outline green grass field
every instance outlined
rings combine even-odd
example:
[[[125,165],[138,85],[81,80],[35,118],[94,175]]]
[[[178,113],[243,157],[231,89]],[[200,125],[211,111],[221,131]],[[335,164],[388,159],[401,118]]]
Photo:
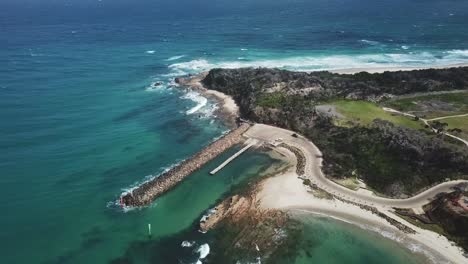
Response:
[[[364,125],[370,124],[373,120],[378,119],[386,120],[391,122],[397,125],[403,126],[415,129],[424,129],[424,125],[420,122],[412,119],[408,117],[398,115],[394,115],[390,113],[385,111],[379,106],[373,103],[365,101],[340,100],[338,101],[331,102],[327,104],[335,105],[337,111],[346,118],[337,121],[337,125],[346,125],[350,123],[358,123]]]
[[[425,116],[427,118],[432,118],[444,116],[468,113],[468,92],[460,92],[458,93],[450,93],[434,95],[428,95],[392,100],[385,102],[385,106],[390,107],[405,112],[413,112],[421,116]],[[444,103],[441,107],[440,102]]]
[[[466,117],[459,117],[449,118],[438,120],[439,122],[443,123],[447,123],[448,125],[446,129],[452,129],[457,128],[462,130],[462,133],[456,134],[458,133],[451,133],[462,138],[468,140],[468,116]]]

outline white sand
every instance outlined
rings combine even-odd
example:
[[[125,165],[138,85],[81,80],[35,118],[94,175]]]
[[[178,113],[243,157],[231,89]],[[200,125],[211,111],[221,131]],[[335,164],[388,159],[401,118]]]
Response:
[[[205,88],[201,82],[206,76],[209,72],[204,72],[189,78],[184,83],[184,84],[208,97],[214,98],[221,103],[221,107],[224,112],[229,115],[235,117],[239,117],[239,108],[232,97],[218,91],[212,90]]]
[[[430,231],[419,228],[408,223],[391,212],[383,208],[379,208],[380,211],[395,219],[413,229],[418,233],[414,234],[406,234],[391,225],[384,219],[372,213],[357,206],[346,203],[335,199],[331,200],[318,198],[308,192],[307,188],[298,177],[294,168],[285,173],[265,180],[257,196],[263,208],[268,208],[284,210],[288,210],[292,212],[303,212],[328,216],[350,223],[355,224],[361,227],[369,230],[378,232],[387,238],[389,238],[401,243],[416,253],[422,253],[435,263],[468,263],[468,259],[464,257],[462,249],[454,245],[444,237]],[[287,158],[291,162],[295,163],[295,158],[292,153],[283,148],[278,148]]]

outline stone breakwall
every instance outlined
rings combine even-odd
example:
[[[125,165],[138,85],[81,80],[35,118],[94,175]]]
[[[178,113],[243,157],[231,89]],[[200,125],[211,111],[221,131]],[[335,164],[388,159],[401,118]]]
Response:
[[[415,234],[416,232],[415,230],[394,219],[387,215],[381,212],[375,207],[347,200],[338,196],[328,192],[320,188],[315,184],[311,183],[310,186],[311,188],[320,190],[326,193],[335,199],[336,199],[343,202],[357,206],[364,210],[368,211],[384,219],[389,223],[394,226],[401,231],[408,234]]]
[[[305,173],[306,160],[304,155],[302,151],[296,147],[291,146],[284,143],[282,143],[278,146],[285,148],[289,150],[295,155],[297,160],[296,173],[300,176],[304,175]]]
[[[205,164],[213,159],[242,140],[242,134],[247,131],[250,125],[245,123],[235,129],[220,138],[189,158],[183,161],[178,165],[150,181],[144,183],[130,192],[122,195],[120,200],[121,206],[142,206],[150,204],[153,200],[174,187],[187,176],[199,169]]]

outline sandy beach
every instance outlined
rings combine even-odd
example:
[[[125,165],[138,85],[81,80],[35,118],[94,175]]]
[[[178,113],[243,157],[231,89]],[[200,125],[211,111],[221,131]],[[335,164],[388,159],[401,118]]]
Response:
[[[398,242],[416,254],[422,254],[434,263],[467,263],[468,259],[464,254],[463,250],[453,242],[434,232],[422,229],[409,223],[395,214],[392,207],[409,208],[417,211],[422,210],[421,206],[427,203],[433,196],[442,191],[446,191],[459,182],[445,183],[408,199],[390,199],[378,197],[371,193],[365,192],[355,192],[333,183],[325,178],[321,170],[322,159],[320,150],[313,143],[302,137],[292,137],[293,132],[264,125],[256,124],[243,135],[267,143],[279,138],[304,152],[307,167],[306,171],[307,177],[296,174],[297,157],[287,148],[277,146],[272,149],[283,159],[293,165],[288,171],[262,181],[258,191],[257,198],[261,208],[266,209],[278,209],[293,214],[302,214],[318,215],[330,217],[353,224],[365,229],[377,232],[384,237]],[[222,93],[204,88],[201,82],[206,73],[179,79],[178,83],[198,91],[208,97],[212,97],[221,103],[221,111],[231,119],[239,116],[239,108],[231,97]],[[390,68],[352,69],[335,70],[331,72],[350,74],[365,71],[372,73],[377,72],[422,69],[422,68]],[[314,195],[310,187],[303,184],[303,178],[308,178],[322,190],[336,198],[328,199]],[[411,232],[404,232],[389,222],[389,218],[408,228]],[[361,207],[356,204],[371,206],[377,209],[385,218]],[[466,66],[460,64],[447,66],[439,68]]]
[[[218,109],[217,114],[223,117],[222,119],[227,121],[228,124],[231,125],[235,124],[237,117],[239,117],[239,108],[235,102],[233,98],[221,92],[213,90],[206,89],[201,82],[208,72],[204,72],[199,74],[185,78],[177,78],[176,82],[181,85],[187,87],[200,93],[206,97],[214,100],[220,104],[220,108]]]
[[[303,214],[318,215],[330,217],[353,224],[365,229],[377,232],[387,239],[391,239],[400,243],[416,254],[422,254],[434,263],[466,263],[468,260],[463,254],[463,250],[450,241],[446,238],[428,230],[424,230],[413,225],[400,218],[389,210],[379,208],[379,210],[394,219],[415,230],[416,234],[409,234],[401,231],[381,217],[374,214],[355,205],[335,199],[331,199],[319,198],[311,193],[311,189],[303,184],[303,180],[298,177],[294,168],[292,168],[284,173],[268,179],[262,182],[258,196],[261,207],[265,209],[276,209],[289,211],[292,214]],[[284,159],[293,164],[296,164],[296,158],[291,152],[283,148],[278,148]]]

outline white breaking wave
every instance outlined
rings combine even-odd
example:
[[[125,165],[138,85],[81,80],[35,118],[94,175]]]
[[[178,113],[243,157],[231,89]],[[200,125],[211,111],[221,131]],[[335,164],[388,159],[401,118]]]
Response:
[[[405,50],[409,49],[409,46],[405,45],[402,45],[401,48]]]
[[[190,115],[197,112],[202,108],[207,105],[208,101],[208,99],[200,95],[199,93],[191,91],[192,92],[189,92],[183,96],[181,97],[184,99],[189,99],[197,103],[197,105],[190,109],[185,112],[187,113],[185,114]]]
[[[148,54],[153,54],[156,52],[153,50],[149,50],[145,52]]]
[[[202,245],[197,249],[197,253],[199,253],[200,254],[199,259],[203,259],[207,257],[210,252],[210,248],[208,244],[206,243]]]
[[[358,68],[400,67],[414,67],[441,66],[464,63],[468,63],[468,50],[452,50],[441,52],[419,52],[397,53],[371,54],[353,55],[307,56],[257,60],[210,61],[202,58],[189,61],[176,63],[169,65],[169,67],[172,71],[170,76],[185,75],[191,73],[201,72],[209,70],[213,68],[231,68],[254,67],[279,68],[300,71],[335,70],[339,69]],[[408,47],[410,46],[402,46],[403,49]]]
[[[210,209],[207,211],[208,212],[204,214],[200,220],[200,222],[204,222],[212,215],[216,212],[216,209],[214,208]]]
[[[370,45],[374,46],[380,44],[380,42],[376,41],[369,40],[363,39],[361,40],[360,41],[360,42]]]
[[[182,247],[191,247],[196,243],[193,241],[183,241],[181,244]]]
[[[159,81],[154,81],[156,82],[150,83],[152,84],[145,88],[146,91],[153,91],[151,92],[157,91],[161,91],[168,87],[163,82]]]
[[[177,56],[173,56],[167,59],[167,61],[172,61],[180,59],[186,56],[184,55],[179,55]]]
[[[467,57],[468,59],[468,50],[450,50],[452,51],[447,51],[448,54],[458,56]]]

